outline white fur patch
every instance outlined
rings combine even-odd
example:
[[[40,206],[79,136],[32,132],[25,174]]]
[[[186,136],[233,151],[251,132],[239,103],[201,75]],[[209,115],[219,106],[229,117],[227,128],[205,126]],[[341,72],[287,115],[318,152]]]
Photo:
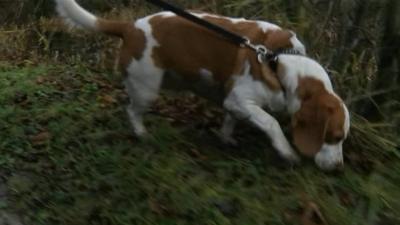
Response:
[[[278,26],[274,24],[268,22],[262,21],[256,21],[258,25],[258,27],[262,29],[264,33],[271,30],[279,30],[282,29]]]
[[[331,170],[336,169],[336,168],[344,163],[343,158],[342,146],[343,142],[339,142],[338,144],[332,145],[328,144],[324,144],[321,149],[316,155],[314,159],[316,164],[322,169],[325,170]]]
[[[291,32],[293,36],[290,39],[291,42],[293,46],[293,49],[299,51],[301,55],[306,55],[306,51],[305,47],[298,39],[295,33],[293,32]]]
[[[156,14],[156,15],[160,15],[164,18],[172,17],[176,16],[176,14],[172,12],[167,11],[165,12],[161,12]]]
[[[151,55],[154,47],[160,46],[159,45],[159,44],[154,37],[152,33],[152,27],[149,21],[156,15],[151,15],[153,16],[148,16],[138,20],[135,23],[135,27],[143,31],[145,35],[146,39],[146,47],[143,54],[143,58],[149,61],[147,62],[142,62],[145,63],[144,67],[148,67],[146,69],[151,71],[146,71],[146,73],[152,73],[155,67],[154,66]]]
[[[350,114],[345,104],[343,103],[342,102],[343,109],[344,107],[345,117],[344,129],[345,137],[347,137],[348,136],[350,128]]]
[[[87,11],[77,4],[75,0],[56,0],[57,8],[57,10],[60,16],[64,18],[65,21],[69,26],[74,27],[93,29],[93,30],[97,29],[96,25],[97,17]]]
[[[264,106],[268,107],[272,111],[279,111],[284,109],[285,104],[285,100],[283,92],[275,92],[268,88],[265,83],[254,79],[250,72],[250,66],[248,62],[245,63],[243,75],[238,75],[233,77],[234,81],[234,86],[232,90],[231,96],[227,103],[232,105],[232,107],[243,107],[244,104],[251,104],[258,105],[264,107]],[[244,99],[248,102],[238,102],[238,99]],[[248,115],[242,115],[245,117]]]
[[[298,86],[299,77],[312,77],[322,82],[326,90],[330,93],[334,93],[331,82],[328,75],[324,69],[320,64],[313,60],[307,57],[296,55],[288,55],[282,54],[284,55],[279,55],[279,62],[283,65],[285,69],[285,73],[281,80],[287,91],[292,92],[290,93],[295,93]]]
[[[188,11],[191,12],[189,13],[197,17],[202,18],[207,16],[208,17],[225,19],[230,21],[235,24],[237,23],[249,21],[244,18],[234,18],[222,16],[217,15],[208,13],[196,13]],[[152,16],[160,16],[160,15],[164,17],[165,18],[177,16],[175,13],[167,11],[163,12],[162,12],[151,15]]]
[[[140,88],[144,86],[145,92],[150,92],[143,95],[150,95],[157,94],[161,83],[162,77],[164,72],[161,68],[156,67],[153,61],[152,54],[153,48],[159,45],[155,39],[152,34],[152,28],[149,22],[152,16],[147,17],[143,18],[136,21],[135,26],[136,28],[140,29],[144,32],[146,39],[146,47],[143,53],[143,57],[138,61],[133,59],[130,65],[128,66],[127,71],[129,75],[127,79],[128,82],[137,89],[142,89]],[[149,93],[153,91],[155,93]]]
[[[128,75],[124,82],[125,87],[131,102],[127,109],[131,124],[133,125],[135,132],[139,137],[147,133],[142,120],[144,111],[145,112],[150,103],[157,98],[164,72],[163,70],[155,66],[152,56],[153,48],[158,45],[152,34],[152,28],[149,21],[153,16],[149,16],[138,20],[134,23],[136,28],[140,29],[144,32],[146,39],[146,47],[143,53],[143,57],[139,61],[132,58],[132,61],[126,69]]]
[[[224,101],[224,107],[238,119],[245,119],[266,133],[270,138],[273,145],[281,156],[292,162],[298,162],[299,159],[286,138],[279,124],[275,118],[262,109],[262,106],[266,106],[273,108],[279,105],[284,106],[284,98],[282,92],[276,93],[271,90],[262,82],[254,79],[254,78],[250,73],[250,67],[247,61],[243,74],[234,77],[234,85],[230,93]],[[278,103],[278,99],[280,99],[281,104]]]
[[[235,24],[237,23],[249,21],[244,18],[236,18],[221,16],[213,14],[205,13],[190,13],[200,18],[202,18],[206,16],[208,17],[217,18],[225,19],[230,21]]]

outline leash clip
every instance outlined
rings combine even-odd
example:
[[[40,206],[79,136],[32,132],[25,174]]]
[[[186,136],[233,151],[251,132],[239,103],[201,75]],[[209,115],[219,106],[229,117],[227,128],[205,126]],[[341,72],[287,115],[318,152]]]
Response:
[[[247,47],[255,51],[257,55],[257,59],[259,63],[263,63],[265,61],[266,57],[269,52],[269,50],[263,45],[256,45],[252,44],[248,38],[244,38],[247,40],[239,46],[243,47]]]
[[[268,52],[268,51],[265,46],[261,45],[257,45],[256,47],[257,59],[259,63],[263,63],[265,60],[266,56]]]

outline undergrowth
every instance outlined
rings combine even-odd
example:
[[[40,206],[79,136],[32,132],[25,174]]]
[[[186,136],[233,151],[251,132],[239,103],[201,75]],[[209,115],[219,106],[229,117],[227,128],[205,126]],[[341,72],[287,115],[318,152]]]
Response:
[[[302,166],[296,168],[284,167],[285,163],[279,159],[262,134],[244,125],[238,134],[242,147],[233,149],[222,145],[212,131],[218,126],[208,120],[181,123],[175,114],[160,115],[155,111],[145,119],[152,135],[142,142],[134,138],[123,108],[125,96],[114,76],[91,71],[81,66],[36,65],[35,67],[3,67],[0,89],[2,108],[0,112],[0,138],[2,159],[0,163],[9,188],[10,200],[5,207],[13,210],[23,217],[27,224],[300,224],[310,203],[317,204],[328,224],[399,224],[399,194],[398,187],[400,167],[393,153],[392,144],[384,140],[371,143],[363,132],[377,133],[372,125],[353,132],[354,149],[347,148],[346,170],[340,175],[325,174],[316,169],[312,162],[304,161]],[[189,105],[172,105],[184,111]],[[387,153],[375,152],[379,148],[386,148]],[[360,148],[360,144],[366,145],[365,149]]]

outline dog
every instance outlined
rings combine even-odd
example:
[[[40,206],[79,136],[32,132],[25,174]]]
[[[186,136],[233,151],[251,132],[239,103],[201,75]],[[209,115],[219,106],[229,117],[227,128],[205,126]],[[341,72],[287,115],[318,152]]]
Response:
[[[302,53],[302,55],[279,54],[276,58],[274,69],[268,64],[259,62],[254,51],[235,45],[217,34],[182,18],[171,12],[160,12],[131,22],[100,19],[81,7],[73,0],[56,0],[58,14],[70,25],[119,37],[123,40],[120,51],[119,61],[121,70],[126,76],[124,84],[130,99],[127,111],[136,136],[142,136],[147,133],[143,123],[143,115],[151,103],[157,98],[160,88],[169,88],[188,89],[200,95],[221,103],[227,112],[221,130],[222,140],[227,143],[235,144],[236,142],[232,136],[236,122],[240,120],[245,120],[265,133],[270,139],[273,146],[282,157],[292,163],[298,163],[300,158],[285,136],[277,120],[264,110],[286,112],[291,116],[291,129],[294,145],[302,155],[313,157],[317,166],[324,170],[333,170],[344,167],[342,145],[349,133],[350,121],[349,113],[343,101],[334,91],[328,75],[321,65],[306,56],[305,48],[292,31],[283,29],[276,25],[267,22],[232,18],[206,13],[193,13],[194,15],[245,37],[255,44],[261,44],[273,51],[290,48]]]

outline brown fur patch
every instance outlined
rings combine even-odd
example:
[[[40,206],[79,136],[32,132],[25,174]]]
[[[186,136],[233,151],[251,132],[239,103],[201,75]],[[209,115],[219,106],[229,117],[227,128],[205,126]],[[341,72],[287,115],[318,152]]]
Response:
[[[145,35],[142,30],[135,28],[133,24],[129,22],[124,22],[109,20],[102,19],[98,19],[97,25],[101,31],[107,34],[112,35],[119,37],[123,39],[123,43],[121,47],[119,60],[120,68],[123,69],[127,67],[133,58],[139,60],[143,55],[144,49],[145,51],[146,41]]]
[[[116,21],[112,20],[108,20],[99,18],[96,22],[97,24],[97,26],[101,32],[111,35],[117,36],[122,38],[124,33],[127,28],[128,24],[127,22]]]
[[[271,89],[275,90],[280,89],[274,73],[270,71],[263,69],[258,62],[254,52],[240,47],[212,31],[176,16],[169,17],[155,16],[150,21],[153,31],[153,35],[160,45],[154,49],[153,56],[158,66],[165,69],[174,71],[184,76],[193,78],[199,75],[200,69],[206,69],[212,72],[214,80],[224,84],[229,80],[231,76],[241,71],[245,61],[249,60],[252,75],[257,79],[263,80]],[[222,17],[204,16],[203,19],[223,27],[231,31],[248,38],[255,44],[263,44],[273,50],[281,48],[292,47],[290,40],[292,34],[289,31],[279,30],[270,31],[266,33],[253,21],[246,21],[234,23],[230,20]]]
[[[123,42],[121,49],[120,56],[120,62],[121,68],[126,68],[129,64],[133,58],[137,60],[140,60],[143,56],[146,45],[146,39],[145,35],[143,31],[134,27],[133,25],[129,25],[131,28],[126,31],[124,35]]]

